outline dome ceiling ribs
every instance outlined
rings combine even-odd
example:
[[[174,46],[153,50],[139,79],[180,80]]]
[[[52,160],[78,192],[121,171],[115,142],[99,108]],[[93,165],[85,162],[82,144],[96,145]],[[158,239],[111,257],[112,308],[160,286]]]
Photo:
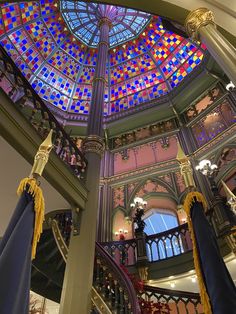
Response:
[[[89,111],[89,104],[91,100],[91,89],[97,57],[97,45],[99,38],[99,19],[103,17],[109,18],[112,22],[113,27],[110,32],[110,46],[107,64],[107,85],[104,97],[105,110],[103,115],[116,117],[123,116],[147,109],[149,105],[155,104],[157,106],[173,96],[174,89],[181,88],[183,80],[197,68],[201,63],[205,54],[205,48],[170,31],[164,29],[159,17],[124,7],[106,6],[102,4],[86,3],[79,1],[60,0],[60,6],[56,0],[41,0],[37,2],[5,3],[0,4],[0,11],[4,28],[0,29],[0,39],[2,44],[38,93],[46,101],[54,105],[59,110],[67,111],[72,114],[87,115]]]

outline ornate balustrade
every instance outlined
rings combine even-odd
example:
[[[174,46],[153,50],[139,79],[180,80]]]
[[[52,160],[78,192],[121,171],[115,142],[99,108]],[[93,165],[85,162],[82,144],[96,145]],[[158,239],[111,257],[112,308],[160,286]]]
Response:
[[[105,303],[108,308],[104,308],[102,313],[129,313],[140,313],[139,303],[133,286],[128,275],[123,270],[118,264],[131,265],[136,263],[136,246],[135,239],[129,240],[110,242],[105,242],[100,244],[96,243],[93,286],[94,305],[98,308],[105,307]],[[144,290],[141,296],[144,300],[156,303],[168,305],[172,314],[186,313],[191,314],[202,314],[203,312],[199,294],[173,290],[170,290],[148,286],[144,286]],[[171,244],[172,242],[171,251],[173,255],[181,254],[192,249],[187,224],[178,227],[156,235],[148,236],[147,241],[152,248],[152,245],[166,247],[166,252],[168,252],[168,238]],[[50,218],[53,219],[52,227],[59,250],[63,253],[65,262],[66,261],[68,250],[67,246],[62,239],[68,244],[72,219],[71,212],[67,211],[63,213],[50,214]],[[171,257],[167,254],[159,257],[161,259]],[[122,251],[127,254],[121,254]],[[118,258],[117,262],[113,260]],[[128,253],[130,249],[132,253]]]
[[[183,224],[175,228],[168,230],[164,232],[148,236],[147,236],[146,240],[148,256],[149,261],[152,262],[169,258],[192,250],[192,244],[187,224]]]
[[[96,290],[98,290],[108,305],[112,310],[113,313],[132,313],[141,313],[140,310],[137,296],[133,286],[128,276],[119,266],[109,254],[110,253],[106,252],[100,244],[96,243],[95,260],[94,282],[94,286]]]
[[[22,74],[10,57],[5,51],[1,45],[0,48],[0,86],[8,96],[36,130],[41,137],[45,138],[51,128],[53,130],[54,150],[63,162],[69,166],[78,177],[83,177],[86,168],[87,162],[81,151],[77,147],[50,111],[42,100],[31,86],[27,80]]]
[[[122,265],[129,266],[136,264],[137,257],[136,259],[137,253],[136,254],[137,248],[137,244],[135,239],[131,239],[129,240],[106,242],[100,243],[103,248],[120,264]]]
[[[187,224],[183,224],[175,228],[168,230],[164,232],[152,235],[146,237],[146,241],[148,258],[149,262],[153,262],[170,258],[192,250],[192,244]],[[105,242],[99,243],[103,248],[117,263],[122,265],[127,266],[135,265],[137,261],[137,243],[135,237],[134,239],[118,241]],[[60,230],[63,236],[64,240],[68,246],[71,229],[72,221],[72,216],[70,211],[60,213],[56,213],[52,218],[57,220]]]
[[[95,251],[94,274],[92,294],[92,302],[96,309],[98,309],[100,313],[127,313],[137,314],[141,313],[137,296],[133,286],[128,276],[127,275],[114,260],[104,249],[100,244],[96,243]],[[62,224],[61,223],[63,216],[60,217],[58,225],[56,219],[52,219],[52,229],[55,240],[65,262],[66,262],[68,254],[68,248],[64,240],[68,233],[64,231],[64,236],[60,230],[64,225],[68,226],[67,222],[71,220],[66,212],[66,224]],[[55,218],[59,218],[58,213]]]
[[[155,303],[159,302],[163,303],[168,304],[171,314],[187,313],[190,314],[203,314],[203,308],[201,304],[200,297],[198,293],[194,293],[175,290],[171,290],[165,289],[149,286],[144,286],[144,291],[142,297],[147,300],[152,301]]]

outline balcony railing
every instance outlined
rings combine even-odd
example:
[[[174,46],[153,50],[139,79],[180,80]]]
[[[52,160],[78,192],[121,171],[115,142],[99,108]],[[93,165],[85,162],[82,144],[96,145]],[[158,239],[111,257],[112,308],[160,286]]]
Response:
[[[183,224],[175,228],[168,230],[164,232],[152,235],[146,237],[147,253],[149,262],[153,262],[170,258],[187,252],[192,250],[192,244],[187,224]],[[127,266],[135,265],[137,261],[137,243],[135,238],[133,239],[118,241],[103,242],[99,244],[104,248],[104,249],[117,263],[122,265]],[[61,232],[65,241],[68,245],[70,236],[72,221],[72,216],[70,211],[66,211],[64,212],[57,212],[53,217],[53,213],[51,213],[52,219],[56,219],[58,223]]]
[[[136,264],[137,248],[137,244],[135,239],[132,239],[128,240],[118,241],[106,242],[102,242],[101,245],[112,257],[114,259],[120,264],[122,265],[129,266]]]
[[[94,288],[96,290],[112,311],[116,311],[122,309],[128,312],[139,313],[139,309],[132,285],[128,277],[124,276],[124,273],[118,264],[123,264],[130,262],[130,265],[135,263],[135,255],[136,248],[135,239],[129,240],[101,243],[103,244],[96,244],[94,278]],[[141,295],[144,300],[153,302],[153,304],[167,304],[172,314],[186,313],[191,314],[203,314],[203,309],[200,300],[199,294],[195,293],[158,288],[146,285]],[[176,241],[176,237],[179,239],[178,244],[180,249],[178,250],[173,247],[172,254],[180,254],[187,250],[191,250],[191,243],[189,243],[187,224],[153,236],[147,237],[147,241],[152,241],[149,243],[154,243],[159,246],[157,239],[162,239],[163,246],[165,246],[165,239],[170,239],[170,241]],[[64,239],[69,239],[68,234],[70,227],[71,215],[68,211],[62,214],[58,213],[54,216],[58,221],[57,225],[60,229]],[[128,253],[131,249],[132,253],[126,255],[119,253],[123,250]],[[130,260],[128,259],[129,255],[133,258]],[[58,234],[55,239],[59,239]],[[63,248],[67,247],[63,243]],[[118,263],[114,262],[116,258]],[[173,246],[177,244],[174,242]]]
[[[56,153],[70,169],[74,172],[77,177],[82,178],[84,175],[87,164],[87,162],[82,152],[77,147],[45,104],[26,79],[6,52],[2,46],[0,46],[0,87],[8,96],[36,130],[41,137],[45,138],[51,128],[53,132],[54,149]]]
[[[152,262],[169,258],[192,250],[192,244],[187,223],[179,226],[157,234],[147,236],[146,240],[148,256],[149,261]]]
[[[147,300],[155,303],[159,302],[161,303],[168,304],[171,314],[177,314],[181,313],[192,314],[203,314],[203,308],[201,304],[200,297],[198,293],[187,292],[175,290],[171,290],[165,289],[149,286],[144,286],[144,291],[142,297]]]

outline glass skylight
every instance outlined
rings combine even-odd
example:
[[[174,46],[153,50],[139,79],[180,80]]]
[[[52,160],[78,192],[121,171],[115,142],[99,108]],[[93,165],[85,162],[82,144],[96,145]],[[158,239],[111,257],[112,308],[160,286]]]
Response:
[[[97,13],[98,8],[102,11],[107,6],[100,4],[90,3],[79,1],[75,1],[61,0],[60,3],[62,15],[69,28],[78,39],[83,42],[87,45],[91,47],[97,47],[99,39],[99,26],[98,28],[99,17]],[[110,32],[110,47],[114,47],[127,41],[138,36],[139,34],[145,27],[150,20],[151,16],[150,14],[145,13],[121,7],[116,7],[116,13],[112,20],[112,24],[113,26]]]

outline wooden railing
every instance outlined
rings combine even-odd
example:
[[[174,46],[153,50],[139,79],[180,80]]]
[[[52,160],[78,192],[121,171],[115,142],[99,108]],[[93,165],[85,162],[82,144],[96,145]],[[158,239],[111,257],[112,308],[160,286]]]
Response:
[[[154,262],[166,259],[188,252],[192,250],[192,244],[187,224],[184,224],[177,227],[164,232],[152,235],[146,237],[147,255],[149,262]],[[118,241],[103,242],[99,244],[103,247],[103,248],[118,264],[126,266],[131,266],[136,264],[137,260],[137,243],[135,238],[133,239]],[[62,234],[67,244],[69,243],[72,221],[72,216],[70,211],[56,213],[53,217],[57,220]]]
[[[86,170],[87,162],[82,152],[77,147],[45,104],[29,83],[9,56],[0,44],[0,87],[8,96],[36,130],[41,137],[45,138],[51,128],[53,131],[53,135],[54,149],[57,154],[70,169],[74,172],[77,177],[82,178]]]
[[[114,260],[103,248],[100,244],[96,243],[95,252],[94,275],[92,294],[92,301],[99,313],[126,313],[139,314],[141,313],[136,293],[132,284],[128,276],[127,275]],[[52,221],[52,229],[56,243],[64,261],[66,262],[68,254],[68,248],[66,242],[59,228],[58,222],[54,218]]]
[[[126,266],[130,266],[136,264],[137,248],[137,244],[134,238],[129,240],[117,241],[108,242],[104,242],[100,243],[104,250],[108,252],[112,258],[116,260],[116,262],[122,265]]]
[[[140,313],[137,296],[136,295],[130,279],[120,266],[119,268],[119,263],[123,265],[128,265],[136,262],[135,257],[135,252],[136,248],[135,239],[122,241],[108,242],[100,244],[96,243],[96,249],[95,257],[93,293],[98,293],[99,297],[96,306],[101,306],[104,301],[111,311],[115,313]],[[191,314],[202,314],[203,312],[199,294],[193,293],[159,288],[145,285],[141,296],[144,300],[162,304],[168,304],[171,314],[178,314],[182,313]],[[160,238],[163,246],[165,246],[165,240],[168,239],[173,242],[174,245],[178,245],[175,252],[174,246],[172,250],[173,255],[180,254],[192,248],[188,232],[187,224],[181,226],[159,234],[147,237],[147,242],[151,244],[159,245]],[[69,242],[69,236],[71,220],[71,212],[67,211],[64,213],[56,213],[52,225],[56,241],[65,261],[68,251],[67,245]],[[121,254],[122,250],[129,254],[127,255]],[[166,254],[164,258],[171,257]],[[130,255],[133,259],[128,259]],[[114,258],[119,260],[114,262]],[[104,313],[108,312],[104,308]],[[54,228],[56,224],[57,229]],[[175,242],[177,237],[177,244]]]
[[[140,310],[137,296],[133,286],[128,276],[127,275],[114,260],[103,248],[100,244],[96,243],[95,256],[94,284],[95,288],[99,291],[111,309],[113,313],[141,313]]]
[[[192,244],[187,224],[183,224],[175,228],[157,234],[151,235],[146,237],[148,260],[152,262],[169,258],[192,250]]]
[[[171,314],[178,314],[182,313],[189,314],[203,314],[203,308],[201,304],[200,297],[198,293],[187,292],[175,290],[171,290],[154,287],[145,285],[144,290],[142,297],[147,300],[152,301],[155,303],[159,302],[161,303],[168,304]]]

